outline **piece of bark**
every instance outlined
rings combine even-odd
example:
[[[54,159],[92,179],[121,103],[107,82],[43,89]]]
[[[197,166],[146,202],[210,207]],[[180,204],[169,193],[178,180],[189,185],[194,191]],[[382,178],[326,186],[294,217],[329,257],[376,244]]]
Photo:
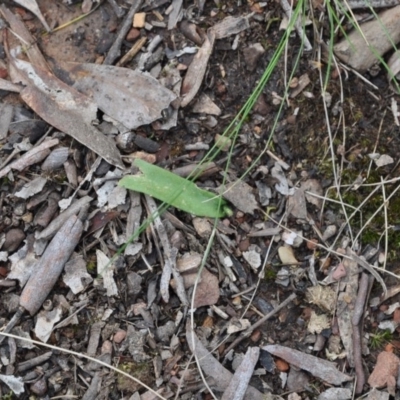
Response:
[[[181,12],[183,0],[173,0],[172,3],[173,9],[169,16],[168,25],[168,30],[174,29],[177,23]]]
[[[38,240],[40,239],[47,240],[51,238],[61,227],[71,216],[77,214],[80,210],[91,202],[94,198],[87,196],[85,196],[74,203],[66,210],[55,218],[44,230],[40,232],[35,234],[35,238]]]
[[[44,363],[45,361],[49,360],[53,353],[52,350],[41,355],[28,360],[29,361],[22,362],[18,364],[17,371],[20,373],[32,368],[33,368]]]
[[[57,139],[45,140],[42,144],[31,149],[18,159],[7,166],[0,171],[0,178],[1,178],[8,174],[12,170],[22,171],[24,169],[43,160],[45,158],[50,154],[50,148],[57,145],[60,141]]]
[[[358,269],[357,262],[346,258],[343,261],[343,266],[346,270],[346,276],[342,278],[341,282],[345,285],[345,291],[340,292],[338,297],[336,313],[341,338],[347,354],[347,359],[349,364],[353,369],[354,365],[354,359],[353,352],[354,348],[353,341],[353,326],[352,321],[358,288]],[[351,255],[351,250],[347,249],[347,254]]]
[[[240,365],[235,372],[232,379],[224,393],[221,400],[241,400],[243,399],[253,373],[255,366],[258,361],[260,352],[260,347],[253,347],[248,349]]]
[[[372,65],[378,61],[378,57],[384,54],[400,41],[400,31],[398,22],[400,19],[400,5],[378,14],[379,18],[361,25],[360,29],[356,28],[350,33],[340,42],[334,46],[334,51],[338,58],[358,71],[363,72],[369,69]]]
[[[90,331],[90,336],[88,344],[87,353],[88,355],[92,357],[96,355],[97,350],[100,338],[101,331],[105,325],[105,321],[99,321],[92,324]]]
[[[14,106],[10,104],[0,103],[0,141],[4,140],[7,136],[9,129],[9,127],[12,121],[14,114]]]
[[[207,376],[216,378],[215,383],[217,390],[222,392],[226,390],[233,378],[233,374],[220,364],[204,346],[193,331],[187,326],[186,335],[186,339],[192,353],[197,355],[200,366]],[[263,400],[263,394],[256,389],[250,386],[249,385],[243,398],[247,400]]]
[[[36,314],[49,294],[61,273],[66,262],[67,262],[79,241],[83,230],[83,226],[82,222],[77,216],[72,215],[57,233],[48,246],[23,290],[20,299],[20,305],[32,315]]]
[[[96,372],[88,389],[82,398],[82,400],[94,400],[98,398],[100,391],[101,387],[102,379],[99,372]]]
[[[249,16],[245,16],[237,17],[228,16],[221,21],[214,25],[211,29],[215,34],[216,39],[222,39],[239,33],[250,28]]]
[[[39,210],[36,214],[34,218],[34,225],[38,225],[42,227],[48,226],[53,217],[59,208],[58,203],[62,196],[57,192],[52,192],[48,197],[46,206]]]
[[[277,345],[269,345],[262,347],[262,349],[286,361],[296,367],[307,371],[314,376],[323,380],[333,385],[340,385],[344,382],[352,380],[353,378],[339,371],[334,363],[319,358],[299,351],[288,347]]]

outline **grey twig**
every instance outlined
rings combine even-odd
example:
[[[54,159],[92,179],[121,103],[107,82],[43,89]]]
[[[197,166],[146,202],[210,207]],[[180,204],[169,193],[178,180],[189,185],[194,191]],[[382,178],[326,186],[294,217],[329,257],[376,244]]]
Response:
[[[365,375],[362,363],[362,351],[361,330],[361,326],[360,322],[364,312],[364,306],[365,304],[369,286],[369,279],[368,274],[362,273],[361,278],[359,284],[359,288],[355,304],[354,311],[352,319],[353,331],[353,353],[355,370],[357,378],[355,393],[358,394],[362,393],[365,382]]]
[[[136,0],[132,5],[124,20],[118,33],[117,37],[109,51],[103,63],[103,64],[108,65],[112,65],[117,58],[121,55],[121,47],[122,43],[131,27],[134,14],[138,11],[141,6],[143,0]]]

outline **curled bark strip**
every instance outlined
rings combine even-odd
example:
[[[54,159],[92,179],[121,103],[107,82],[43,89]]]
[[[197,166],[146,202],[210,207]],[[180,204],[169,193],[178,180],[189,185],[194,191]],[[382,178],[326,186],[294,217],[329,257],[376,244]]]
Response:
[[[359,282],[359,287],[357,296],[354,309],[352,320],[352,324],[355,326],[358,326],[364,311],[364,307],[368,290],[369,282],[368,274],[362,273],[361,278]]]
[[[76,215],[70,217],[54,237],[46,249],[37,266],[34,272],[29,279],[20,297],[20,305],[32,315],[38,311],[52,289],[63,269],[66,262],[67,262],[79,241],[83,230],[83,225]]]

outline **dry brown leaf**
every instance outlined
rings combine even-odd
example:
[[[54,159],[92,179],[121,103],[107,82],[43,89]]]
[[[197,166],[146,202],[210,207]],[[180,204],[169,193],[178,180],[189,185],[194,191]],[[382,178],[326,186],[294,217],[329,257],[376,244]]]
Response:
[[[125,68],[112,66],[86,63],[64,63],[60,66],[64,71],[59,77],[67,83],[73,82],[73,87],[82,93],[90,97],[103,112],[130,129],[134,129],[142,125],[146,125],[162,118],[162,111],[168,107],[177,97],[174,93],[162,85],[154,78],[146,73]]]
[[[45,28],[47,32],[50,32],[51,30],[44,17],[40,10],[36,1],[37,0],[14,0],[15,2],[24,7],[33,13],[41,22]]]
[[[25,49],[29,59],[33,64],[45,70],[51,71],[49,66],[38,47],[37,41],[30,33],[23,22],[19,19],[7,8],[3,4],[0,7],[0,12],[3,16],[10,26],[11,30],[18,38],[21,42]]]
[[[111,164],[120,168],[124,168],[120,155],[113,140],[103,134],[92,125],[92,121],[96,120],[97,106],[86,96],[62,82],[48,72],[41,69],[27,62],[14,58],[10,63],[10,70],[13,80],[22,81],[26,86],[20,93],[21,98],[44,120],[61,131],[66,133],[92,150]]]
[[[182,85],[181,94],[182,98],[181,106],[184,107],[188,105],[193,99],[196,95],[201,85],[208,65],[208,61],[211,55],[215,39],[215,33],[210,29],[205,38],[204,42],[200,49],[195,56],[188,69]]]

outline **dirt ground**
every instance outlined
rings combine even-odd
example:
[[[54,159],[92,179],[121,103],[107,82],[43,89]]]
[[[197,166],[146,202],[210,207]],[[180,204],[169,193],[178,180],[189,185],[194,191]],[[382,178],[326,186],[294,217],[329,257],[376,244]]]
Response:
[[[190,173],[181,171],[199,163],[239,112],[272,62],[285,30],[280,28],[283,16],[280,2],[225,1],[183,1],[182,13],[173,29],[167,27],[177,1],[146,1],[140,10],[146,13],[146,26],[130,29],[121,46],[122,56],[143,37],[146,44],[124,68],[138,70],[147,46],[158,34],[161,38],[144,68],[172,91],[182,83],[204,45],[204,35],[227,17],[247,18],[248,28],[215,40],[198,92],[188,106],[159,107],[160,118],[125,131],[134,134],[126,144],[119,123],[107,117],[107,108],[98,107],[92,126],[117,143],[124,169],[118,176],[116,163],[101,161],[93,148],[44,117],[48,112],[22,94],[0,89],[0,113],[6,113],[5,105],[13,106],[13,117],[3,137],[0,125],[0,326],[5,327],[23,305],[23,312],[11,333],[59,347],[50,348],[6,337],[0,346],[0,399],[156,399],[151,387],[162,398],[194,399],[231,398],[224,382],[242,381],[254,391],[237,398],[329,399],[350,398],[346,392],[323,395],[328,389],[355,390],[354,378],[363,370],[365,382],[356,389],[356,398],[376,387],[384,397],[399,391],[398,370],[381,372],[394,379],[374,384],[368,380],[382,354],[399,355],[400,310],[399,297],[400,196],[396,194],[399,171],[400,135],[392,113],[393,101],[399,99],[390,87],[383,68],[358,75],[320,63],[312,23],[305,31],[314,48],[306,53],[297,34],[291,33],[287,50],[279,60],[250,113],[246,117],[231,152],[224,149],[215,155],[213,167],[197,179],[198,186],[217,192],[224,181],[245,183],[230,202],[233,213],[220,219],[211,249],[207,249],[215,219],[191,214],[172,207],[162,216],[162,224],[181,270],[163,285],[164,272],[171,257],[155,222],[143,228],[126,249],[122,247],[151,213],[151,203],[133,192],[118,192],[114,182],[127,173],[137,173],[132,160],[139,157],[186,177]],[[48,35],[36,17],[12,1],[3,1],[5,6],[26,25],[54,75],[70,86],[88,74],[86,70],[64,72],[65,62],[102,64],[120,31],[124,17],[117,18],[116,6],[125,16],[134,1],[101,2],[90,15]],[[72,234],[59,237],[49,256],[46,252],[61,225],[50,234],[46,231],[62,212],[59,202],[73,196],[84,205],[77,209],[83,230],[44,301],[30,312],[30,296],[22,291],[35,270],[46,255],[56,265]],[[52,139],[59,141],[51,150],[63,148],[67,159],[44,168],[44,158],[21,169],[3,170],[26,152]],[[83,14],[81,2],[38,0],[38,4],[51,30]],[[0,26],[0,77],[15,82],[6,53],[20,45],[3,13]],[[286,357],[282,348],[292,349],[315,360],[328,360],[345,376],[340,383],[308,368],[306,358],[294,361],[294,353]],[[368,282],[360,323],[351,323],[359,294],[363,272]],[[209,251],[198,287],[193,286],[202,256]],[[44,177],[42,187],[20,194],[27,184]],[[249,349],[257,349],[257,357],[251,366],[243,367]],[[362,364],[358,366],[354,335],[358,329]],[[199,106],[198,99],[207,94],[207,105],[220,111],[207,111]],[[393,162],[380,166],[373,161],[380,155],[391,157]],[[148,385],[148,388],[109,368],[108,364]],[[294,96],[299,81],[306,75],[310,82]],[[39,277],[34,290],[41,292],[47,283]],[[28,61],[26,44],[17,57]],[[347,218],[360,204],[362,213],[357,210],[349,226]],[[176,123],[166,130],[164,124],[176,115]],[[63,350],[93,357],[103,365]],[[271,312],[291,295],[287,306]],[[271,318],[254,327],[255,323],[272,312]],[[313,8],[316,22],[323,5]],[[288,83],[290,96],[282,100]],[[321,40],[329,43],[329,30]],[[183,275],[184,291],[178,290]],[[341,191],[332,189],[337,181]],[[321,79],[328,84],[323,92]],[[325,110],[322,98],[329,99]],[[119,89],[115,78],[115,96]],[[76,177],[71,179],[70,165]]]

